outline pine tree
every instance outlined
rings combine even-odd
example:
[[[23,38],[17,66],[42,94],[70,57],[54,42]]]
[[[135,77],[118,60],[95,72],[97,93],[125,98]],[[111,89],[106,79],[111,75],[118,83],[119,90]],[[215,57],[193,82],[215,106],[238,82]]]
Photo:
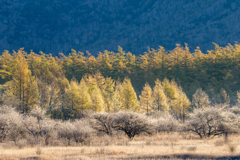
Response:
[[[163,112],[167,113],[169,112],[169,108],[167,96],[165,95],[163,87],[161,84],[161,80],[160,82],[158,78],[155,82],[155,85],[153,89],[153,93],[154,101],[153,100],[154,105],[158,111],[165,111]]]
[[[152,90],[149,84],[147,83],[146,83],[142,91],[140,97],[139,95],[140,101],[140,105],[142,110],[146,112],[147,112],[147,114],[151,112],[152,111],[153,103]]]

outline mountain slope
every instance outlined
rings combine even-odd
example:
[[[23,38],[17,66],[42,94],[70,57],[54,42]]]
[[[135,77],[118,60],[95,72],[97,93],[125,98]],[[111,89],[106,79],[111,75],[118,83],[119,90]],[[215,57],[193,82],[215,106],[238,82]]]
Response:
[[[205,52],[209,49],[213,49],[212,41],[220,45],[226,45],[240,40],[240,8],[239,10],[240,3],[238,0],[210,0],[206,1],[198,0],[130,0],[70,0],[66,1],[62,0],[54,0],[50,1],[46,0],[37,1],[33,0],[1,0],[0,5],[0,51],[6,50],[18,49],[24,46],[27,51],[32,49],[36,52],[42,51],[46,53],[52,53],[55,55],[60,52],[67,53],[72,49],[83,51],[89,50],[92,54],[96,54],[100,51],[109,50],[116,51],[118,45],[135,54],[141,54],[146,51],[148,46],[157,49],[160,45],[169,50],[174,48],[176,43],[182,44],[187,43],[192,51],[198,46]]]

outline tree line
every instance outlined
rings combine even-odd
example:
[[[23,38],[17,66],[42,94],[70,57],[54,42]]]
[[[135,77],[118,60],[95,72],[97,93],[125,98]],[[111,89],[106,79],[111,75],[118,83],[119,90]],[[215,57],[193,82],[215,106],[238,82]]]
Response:
[[[234,46],[230,45],[225,47],[221,47],[215,44],[215,50],[208,51],[208,54],[203,54],[198,47],[192,54],[189,50],[187,44],[183,47],[177,44],[175,49],[171,51],[166,51],[162,46],[157,50],[152,49],[140,56],[136,56],[128,52],[127,54],[120,46],[117,53],[108,51],[100,52],[96,58],[88,52],[84,56],[84,53],[72,50],[67,57],[62,53],[57,57],[41,52],[37,54],[32,51],[30,53],[26,53],[23,48],[12,52],[4,51],[0,57],[1,93],[1,103],[15,107],[22,113],[28,113],[33,108],[47,109],[49,114],[54,118],[68,119],[81,117],[84,111],[88,110],[98,112],[116,112],[122,110],[131,110],[150,114],[155,111],[160,111],[174,115],[178,118],[184,120],[193,108],[207,106],[212,103],[224,103],[231,104],[236,103],[239,95],[239,76],[240,45],[236,43]]]

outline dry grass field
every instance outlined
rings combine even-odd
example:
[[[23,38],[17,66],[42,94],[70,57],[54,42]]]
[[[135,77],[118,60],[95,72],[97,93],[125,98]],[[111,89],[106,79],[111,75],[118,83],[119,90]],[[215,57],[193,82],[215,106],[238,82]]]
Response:
[[[73,146],[69,147],[63,146],[53,146],[49,147],[45,146],[33,146],[35,147],[27,146],[15,146],[11,143],[7,143],[1,144],[0,149],[0,160],[15,160],[19,159],[23,160],[28,159],[39,160],[37,159],[46,160],[92,160],[90,159],[96,160],[101,159],[105,160],[118,159],[213,159],[217,157],[229,157],[236,156],[240,155],[240,136],[236,135],[229,136],[228,142],[225,142],[224,137],[217,137],[210,139],[205,139],[201,140],[196,136],[192,134],[185,134],[173,133],[171,134],[159,134],[152,136],[140,136],[136,137],[132,140],[129,140],[127,137],[121,136],[113,138],[104,136],[100,139],[92,139],[91,143],[87,146]]]

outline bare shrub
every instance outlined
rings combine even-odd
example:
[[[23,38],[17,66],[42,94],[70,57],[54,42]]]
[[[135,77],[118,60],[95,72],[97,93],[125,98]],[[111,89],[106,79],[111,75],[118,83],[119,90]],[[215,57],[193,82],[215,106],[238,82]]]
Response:
[[[73,133],[75,129],[75,125],[69,121],[65,121],[63,122],[59,122],[57,126],[57,130],[59,138],[67,140],[67,145],[69,146],[71,145],[71,141],[73,138]]]
[[[83,120],[77,120],[72,124],[76,127],[75,128],[73,132],[73,139],[74,139],[76,143],[80,143],[82,144],[89,145],[90,143],[90,139],[92,135],[93,135],[95,131],[91,126],[89,122],[89,120],[85,119],[81,119]]]
[[[89,110],[83,110],[83,111],[75,113],[74,116],[75,119],[89,119],[91,116],[93,111]]]
[[[44,141],[45,145],[48,145],[51,138],[53,138],[56,132],[56,122],[53,120],[52,120],[45,115],[46,111],[39,109],[33,109],[28,116],[25,116],[23,120],[24,127],[25,127],[29,135],[33,138],[32,142],[39,143],[42,141]],[[28,137],[29,142],[31,141],[31,137]]]
[[[7,124],[5,120],[5,117],[2,115],[0,115],[0,142],[2,142],[6,139],[7,133]]]
[[[94,133],[94,131],[91,127],[88,121],[83,119],[84,120],[77,120],[72,122],[70,121],[60,122],[57,127],[58,133],[59,138],[67,140],[67,145],[71,146],[71,141],[75,141],[76,143],[89,144],[90,140],[90,136]]]
[[[239,120],[238,116],[230,109],[226,106],[219,106],[218,104],[218,106],[202,108],[198,109],[194,109],[193,113],[190,114],[190,117],[185,126],[187,130],[191,131],[199,135],[200,138],[209,137],[213,137],[217,135],[222,135],[223,133],[227,139],[227,135],[232,133],[236,133],[238,132]]]
[[[22,115],[15,111],[13,108],[5,106],[2,106],[0,110],[0,135],[1,141],[2,141],[7,138],[7,139],[15,142],[16,145],[18,141],[18,140],[24,137],[25,135],[25,131],[23,127],[22,120]]]
[[[155,130],[155,129],[154,125],[150,123],[150,121],[146,115],[141,114],[134,112],[118,112],[117,114],[116,112],[113,122],[113,128],[117,129],[115,130],[120,130],[125,132],[125,133],[129,138],[133,138],[133,137],[142,133],[151,134],[153,134]]]
[[[160,133],[161,132],[175,132],[180,131],[181,125],[179,121],[177,120],[172,116],[164,112],[152,112],[149,116],[152,118],[151,123],[155,125],[156,129],[156,131]]]
[[[155,120],[156,131],[159,132],[175,132],[179,131],[179,130],[181,126],[182,125],[178,122],[180,121],[178,121],[172,117],[168,116],[170,117],[163,117],[156,119]]]
[[[109,113],[97,113],[93,115],[93,118],[91,122],[93,128],[97,130],[99,132],[101,132],[106,133],[106,134],[111,136],[113,133],[113,127],[112,129],[113,123],[113,114]]]

